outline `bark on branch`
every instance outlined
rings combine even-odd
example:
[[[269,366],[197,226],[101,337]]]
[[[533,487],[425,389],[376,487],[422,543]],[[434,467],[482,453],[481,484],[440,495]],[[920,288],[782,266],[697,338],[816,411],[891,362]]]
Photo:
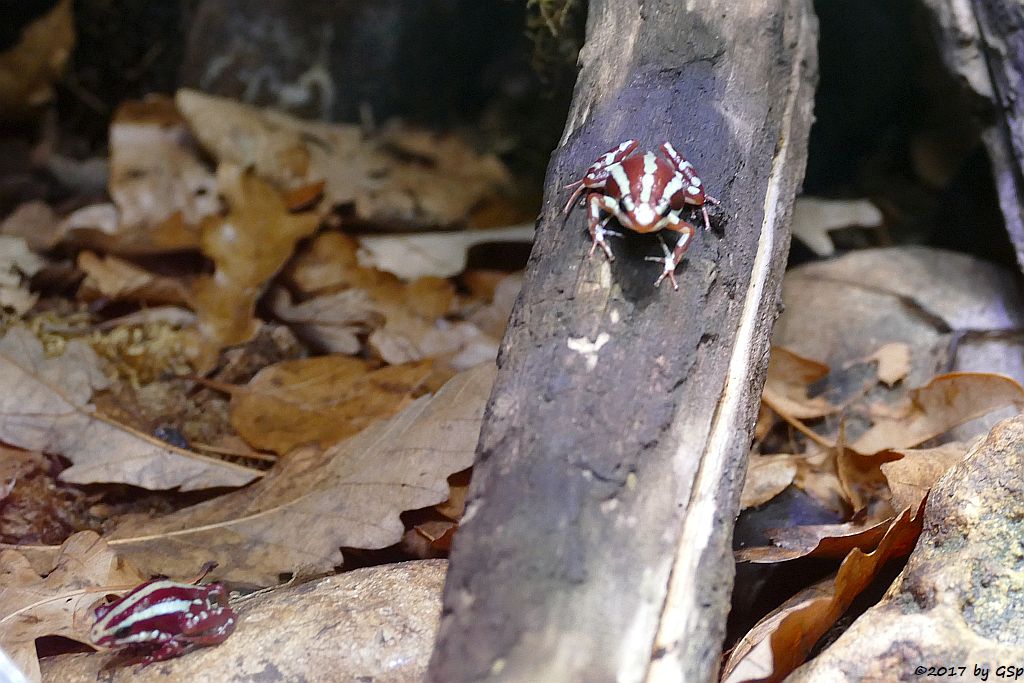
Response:
[[[1024,2],[1020,0],[925,0],[925,4],[931,10],[941,52],[946,65],[975,98],[975,112],[983,127],[982,139],[991,162],[1001,209],[1009,236],[1015,248],[1018,263],[1024,271],[1024,99],[1020,96],[1024,88]]]
[[[430,681],[700,681],[714,678],[732,582],[731,536],[789,240],[788,224],[793,198],[803,176],[813,99],[816,29],[808,0],[737,3],[730,0],[592,0],[579,77],[565,135],[548,168],[546,200],[524,286],[500,354],[498,376],[485,419],[467,511],[452,555],[439,641],[430,666]],[[629,234],[612,242],[617,261],[586,257],[590,244],[583,210],[562,219],[563,185],[576,179],[606,148],[633,137],[649,150],[669,140],[695,164],[710,193],[722,201],[708,234],[702,228],[678,273],[681,289],[651,287],[662,266],[642,257],[661,254],[657,238]]]

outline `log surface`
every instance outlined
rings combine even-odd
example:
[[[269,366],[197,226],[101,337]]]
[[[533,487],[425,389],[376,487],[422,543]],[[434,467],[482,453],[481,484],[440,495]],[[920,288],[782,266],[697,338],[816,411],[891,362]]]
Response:
[[[788,243],[788,218],[804,169],[815,78],[815,22],[807,0],[736,3],[729,0],[592,0],[579,77],[565,133],[548,169],[545,203],[523,288],[499,356],[499,373],[486,414],[466,513],[456,540],[445,593],[441,629],[428,676],[435,683],[470,681],[711,681],[717,668],[732,580],[731,533],[761,387]],[[560,212],[568,193],[558,188],[578,178],[599,154],[627,138],[638,138],[646,150],[670,140],[697,168],[709,192],[723,202],[712,214],[712,231],[700,231],[677,273],[681,291],[651,287],[662,267],[643,258],[661,253],[656,237],[631,234],[611,241],[616,260],[586,256],[590,245],[583,209],[564,219]]]

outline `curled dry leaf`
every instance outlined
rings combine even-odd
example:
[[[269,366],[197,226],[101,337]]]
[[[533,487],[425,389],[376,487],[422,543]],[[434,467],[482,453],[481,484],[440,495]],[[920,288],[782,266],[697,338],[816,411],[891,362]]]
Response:
[[[52,100],[54,95],[53,84],[57,82],[72,51],[75,41],[74,17],[71,0],[61,0],[19,32],[9,34],[18,38],[17,42],[0,53],[0,100],[3,104],[0,119],[9,121],[27,118],[38,114],[39,108]],[[4,23],[13,23],[9,13]]]
[[[169,98],[154,95],[143,101],[126,101],[115,111],[110,130],[110,196],[120,212],[121,228],[126,231],[144,231],[171,220],[192,228],[192,242],[186,246],[196,246],[198,238],[198,227],[204,219],[217,213],[220,209],[215,178],[199,160],[187,127]]]
[[[61,473],[61,480],[77,483],[118,482],[153,489],[180,487],[185,490],[224,486],[240,486],[258,477],[258,472],[176,448],[97,414],[89,403],[93,390],[107,386],[107,380],[99,368],[99,361],[92,349],[81,341],[69,341],[61,357],[47,358],[39,340],[25,328],[12,328],[0,341],[0,440],[18,447],[62,455],[72,461],[73,466]]]
[[[358,244],[356,240],[340,232],[326,231],[315,236],[308,245],[297,253],[285,272],[285,277],[297,292],[305,296],[320,295],[350,288],[370,290],[393,281],[394,277],[371,268],[365,268],[358,263]]]
[[[25,313],[35,304],[37,296],[28,291],[28,279],[43,267],[44,261],[29,250],[26,240],[20,237],[0,236],[0,310],[6,309],[19,316]]]
[[[269,304],[274,314],[289,325],[296,335],[321,350],[331,353],[356,354],[362,347],[359,336],[383,324],[384,316],[374,304],[366,289],[348,289],[314,298],[294,305],[286,290],[279,288],[273,291],[269,297]]]
[[[910,346],[903,342],[893,342],[884,345],[865,360],[877,362],[877,374],[880,381],[889,387],[893,386],[908,375],[912,367],[912,358]]]
[[[511,184],[511,174],[496,156],[480,154],[455,135],[439,135],[431,131],[409,127],[397,123],[386,127],[375,141],[387,160],[384,178],[365,186],[356,197],[356,212],[359,217],[372,222],[410,227],[445,226],[467,221],[472,211],[486,200]]]
[[[279,192],[263,181],[237,168],[222,165],[218,174],[220,185],[230,207],[229,215],[206,224],[203,231],[201,251],[215,262],[216,272],[211,276],[200,277],[193,285],[192,302],[198,318],[197,327],[201,339],[195,352],[200,371],[212,366],[216,354],[222,347],[243,343],[251,338],[256,331],[255,306],[267,283],[281,268],[291,255],[298,240],[313,233],[319,220],[313,213],[291,214]]]
[[[780,454],[780,455],[763,456],[751,455],[748,466],[740,503],[741,509],[759,506],[770,500],[787,488],[793,481],[797,473],[800,461],[805,459],[801,456]]]
[[[724,665],[721,680],[726,683],[759,682],[772,683],[780,681],[802,663],[815,644],[848,608],[852,602],[874,579],[883,566],[891,559],[907,555],[912,550],[921,530],[923,521],[922,505],[916,509],[906,509],[889,524],[875,550],[866,554],[858,549],[852,550],[843,562],[833,580],[826,580],[796,595],[762,620],[733,648]]]
[[[904,449],[895,452],[902,456],[899,460],[882,464],[880,469],[887,479],[891,494],[892,505],[895,509],[916,508],[927,495],[931,488],[946,471],[964,459],[968,450],[968,445],[960,442],[953,442],[933,448],[923,449]]]
[[[850,522],[838,524],[809,525],[772,529],[770,534],[777,545],[773,546],[744,548],[735,552],[735,557],[738,562],[765,563],[774,563],[809,557],[838,559],[844,557],[854,548],[869,550],[876,547],[890,525],[892,517],[876,523]]]
[[[1024,388],[1013,379],[1001,375],[981,373],[950,373],[935,377],[927,385],[910,391],[908,409],[903,415],[890,417],[878,416],[871,428],[850,445],[859,454],[872,454],[887,449],[895,450],[909,448],[941,435],[961,424],[1008,405],[1024,407]]]
[[[806,419],[820,417],[836,412],[838,408],[832,405],[822,396],[811,397],[807,395],[808,387],[828,374],[829,370],[828,366],[801,356],[785,348],[776,346],[772,348],[762,401],[784,418]]]
[[[188,304],[189,292],[187,286],[180,280],[151,273],[129,262],[114,256],[101,257],[89,251],[82,251],[78,257],[77,265],[86,275],[79,288],[77,297],[85,301],[94,301],[101,298],[116,301],[124,301],[151,304]]]
[[[320,209],[326,213],[341,205],[355,205],[356,217],[361,221],[414,227],[443,226],[465,221],[475,207],[509,183],[510,173],[495,156],[479,154],[458,138],[395,125],[368,139],[358,126],[305,121],[279,112],[262,110],[225,99],[183,89],[176,94],[176,104],[203,145],[219,161],[253,168],[257,175],[285,191],[324,182],[324,199]]]
[[[205,219],[219,213],[220,207],[215,177],[200,161],[186,126],[169,99],[158,95],[143,101],[130,101],[121,105],[115,113],[110,130],[110,169],[109,192],[113,203],[87,207],[70,214],[62,226],[68,238],[77,244],[108,252],[127,254],[147,254],[195,248],[199,245],[201,225]]]
[[[40,674],[34,639],[48,635],[61,635],[87,644],[93,619],[90,608],[108,592],[127,589],[145,580],[145,576],[121,558],[95,532],[85,531],[72,535],[60,548],[54,563],[49,566],[44,578],[33,569],[28,559],[15,549],[0,550],[0,648],[11,656],[31,681],[40,681]]]
[[[430,361],[378,368],[365,360],[337,355],[280,362],[260,370],[248,384],[231,390],[231,425],[251,446],[284,454],[299,446],[308,444],[325,448],[362,430],[372,423],[395,414],[411,400],[410,394],[421,387],[432,371]]]
[[[266,478],[249,487],[157,519],[124,517],[111,532],[112,546],[147,571],[174,573],[192,572],[196,562],[217,561],[216,577],[264,585],[275,583],[280,573],[302,568],[311,573],[329,570],[343,561],[338,547],[379,548],[399,542],[403,533],[400,512],[438,504],[450,496],[447,477],[472,465],[484,408],[496,371],[491,363],[457,375],[432,397],[421,397],[391,419],[377,423],[322,453],[308,447],[288,454]]]

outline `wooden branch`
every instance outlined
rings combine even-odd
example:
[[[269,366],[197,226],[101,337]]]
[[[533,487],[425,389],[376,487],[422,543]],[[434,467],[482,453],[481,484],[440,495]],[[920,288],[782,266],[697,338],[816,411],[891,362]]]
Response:
[[[1014,245],[1019,266],[1024,270],[1024,99],[1020,96],[1024,82],[1024,2],[1020,0],[924,0],[932,13],[939,38],[939,47],[946,65],[976,99],[978,116],[984,127],[982,139],[990,159],[1001,208],[1009,237]]]
[[[789,215],[804,169],[815,79],[815,22],[807,0],[736,3],[729,0],[592,0],[580,74],[565,134],[549,168],[545,204],[523,289],[499,356],[499,373],[486,414],[466,514],[456,540],[444,598],[441,630],[428,678],[436,683],[472,681],[711,681],[717,668],[733,573],[731,538],[787,249]],[[699,234],[679,271],[680,291],[651,287],[662,267],[643,258],[661,253],[657,237],[631,234],[612,241],[617,260],[586,256],[590,242],[582,209],[565,218],[559,212],[568,194],[559,187],[578,178],[597,156],[624,139],[636,137],[649,150],[668,139],[696,165],[710,193],[722,200],[710,233]]]

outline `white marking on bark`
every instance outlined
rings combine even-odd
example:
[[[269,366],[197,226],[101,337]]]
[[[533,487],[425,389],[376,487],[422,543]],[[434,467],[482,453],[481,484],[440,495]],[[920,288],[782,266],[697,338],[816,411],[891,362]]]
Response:
[[[606,333],[602,331],[593,342],[584,337],[575,338],[571,337],[567,340],[567,345],[569,349],[577,352],[584,356],[588,370],[592,370],[596,367],[598,360],[598,351],[610,340],[610,336]]]

